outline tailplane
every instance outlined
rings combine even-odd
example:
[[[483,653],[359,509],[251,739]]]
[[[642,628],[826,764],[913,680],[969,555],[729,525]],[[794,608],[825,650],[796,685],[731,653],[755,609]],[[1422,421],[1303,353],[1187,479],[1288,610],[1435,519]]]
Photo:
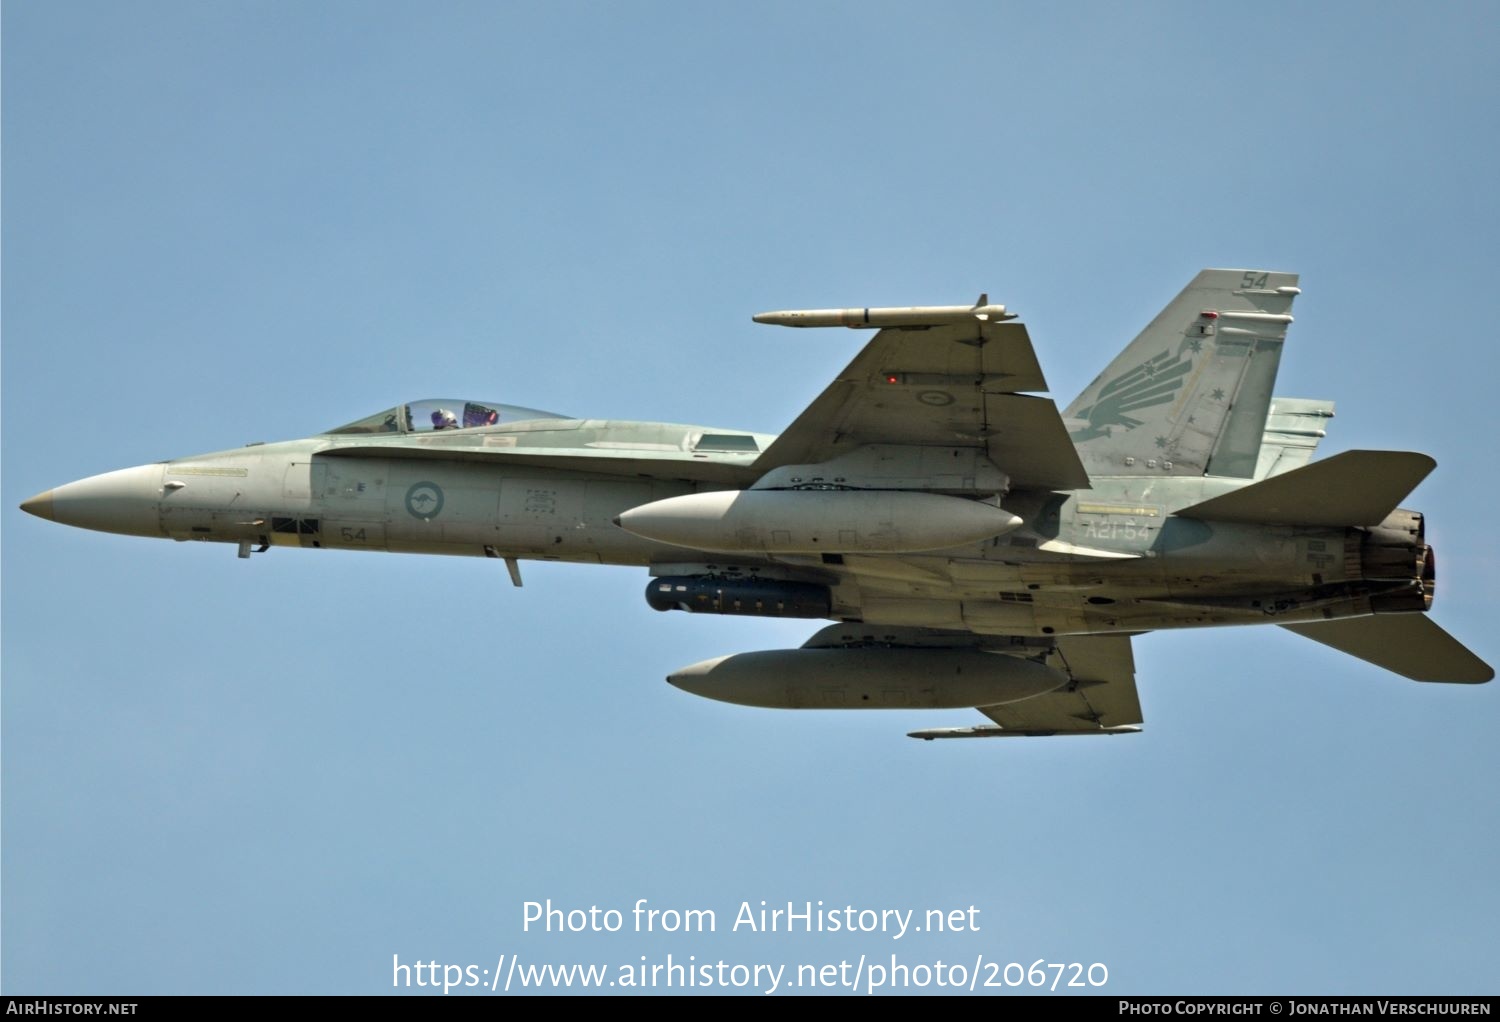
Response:
[[[1494,677],[1494,670],[1424,614],[1388,614],[1283,626],[1289,630],[1416,681],[1473,684],[1487,682]]]
[[[1437,465],[1431,457],[1417,452],[1347,451],[1175,511],[1180,517],[1246,523],[1335,527],[1380,525],[1400,503]]]
[[[1293,299],[1299,294],[1297,274],[1262,271],[1204,269],[1067,408],[1064,417],[1081,459],[1091,475],[1222,476],[1254,478]]]

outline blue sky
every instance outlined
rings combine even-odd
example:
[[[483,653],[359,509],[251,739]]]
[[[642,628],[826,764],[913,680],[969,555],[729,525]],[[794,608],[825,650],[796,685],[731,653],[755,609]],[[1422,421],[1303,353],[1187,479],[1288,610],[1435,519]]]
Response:
[[[6,2],[3,15],[3,988],[8,993],[388,993],[397,959],[464,965],[699,962],[1103,963],[1110,993],[1492,993],[1495,977],[1500,689],[1416,685],[1274,628],[1155,634],[1135,643],[1146,733],[1118,740],[913,743],[906,730],[978,720],[973,712],[837,714],[751,710],[695,699],[663,683],[671,669],[721,653],[799,645],[816,623],[721,620],[651,612],[640,569],[525,564],[519,592],[493,561],[280,550],[243,562],[230,549],[82,533],[24,516],[15,505],[40,490],[115,467],[317,432],[405,399],[453,393],[594,417],[666,420],[778,432],[855,353],[863,334],[755,327],[749,315],[768,308],[965,303],[984,290],[1023,316],[1057,397],[1065,403],[1203,266],[1300,271],[1303,282],[1277,392],[1339,402],[1323,449],[1425,450],[1440,464],[1407,503],[1426,512],[1440,570],[1435,618],[1493,664],[1500,555],[1488,512],[1500,498],[1486,420],[1497,362],[1487,308],[1497,277],[1495,6],[1138,4],[519,4]],[[907,935],[732,931],[741,903],[884,910],[977,909],[978,931]],[[716,933],[547,933],[523,927],[526,902],[628,911],[643,897],[651,907],[715,911]]]

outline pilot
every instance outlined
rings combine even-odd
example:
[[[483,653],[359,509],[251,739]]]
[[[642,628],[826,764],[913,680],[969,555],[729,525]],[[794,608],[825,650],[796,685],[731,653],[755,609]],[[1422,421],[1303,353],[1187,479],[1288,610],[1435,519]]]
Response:
[[[458,428],[457,418],[452,411],[444,409],[436,409],[431,414],[432,427],[434,430],[453,429]]]

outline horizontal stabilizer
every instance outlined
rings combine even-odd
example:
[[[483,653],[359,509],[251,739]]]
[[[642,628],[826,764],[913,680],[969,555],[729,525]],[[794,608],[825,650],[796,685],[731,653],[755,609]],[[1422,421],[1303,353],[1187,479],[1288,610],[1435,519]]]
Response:
[[[1481,684],[1494,678],[1494,670],[1424,614],[1380,615],[1283,626],[1289,630],[1416,681]]]
[[[1379,525],[1437,464],[1431,457],[1420,453],[1358,450],[1339,454],[1174,512],[1179,516],[1231,522],[1339,527]]]

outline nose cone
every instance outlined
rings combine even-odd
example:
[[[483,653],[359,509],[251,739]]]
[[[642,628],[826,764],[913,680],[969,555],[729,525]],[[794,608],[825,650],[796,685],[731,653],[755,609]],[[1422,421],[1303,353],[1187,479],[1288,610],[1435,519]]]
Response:
[[[102,474],[67,484],[34,496],[21,504],[21,509],[40,518],[76,527],[121,534],[158,537],[164,535],[160,521],[160,506],[164,468],[161,463],[134,467]]]
[[[55,520],[53,509],[53,490],[48,490],[21,503],[20,507],[23,511],[46,520]]]
[[[709,677],[716,666],[731,658],[727,655],[702,661],[682,668],[667,676],[668,683],[686,692],[708,698],[721,698],[716,693],[722,686]]]

